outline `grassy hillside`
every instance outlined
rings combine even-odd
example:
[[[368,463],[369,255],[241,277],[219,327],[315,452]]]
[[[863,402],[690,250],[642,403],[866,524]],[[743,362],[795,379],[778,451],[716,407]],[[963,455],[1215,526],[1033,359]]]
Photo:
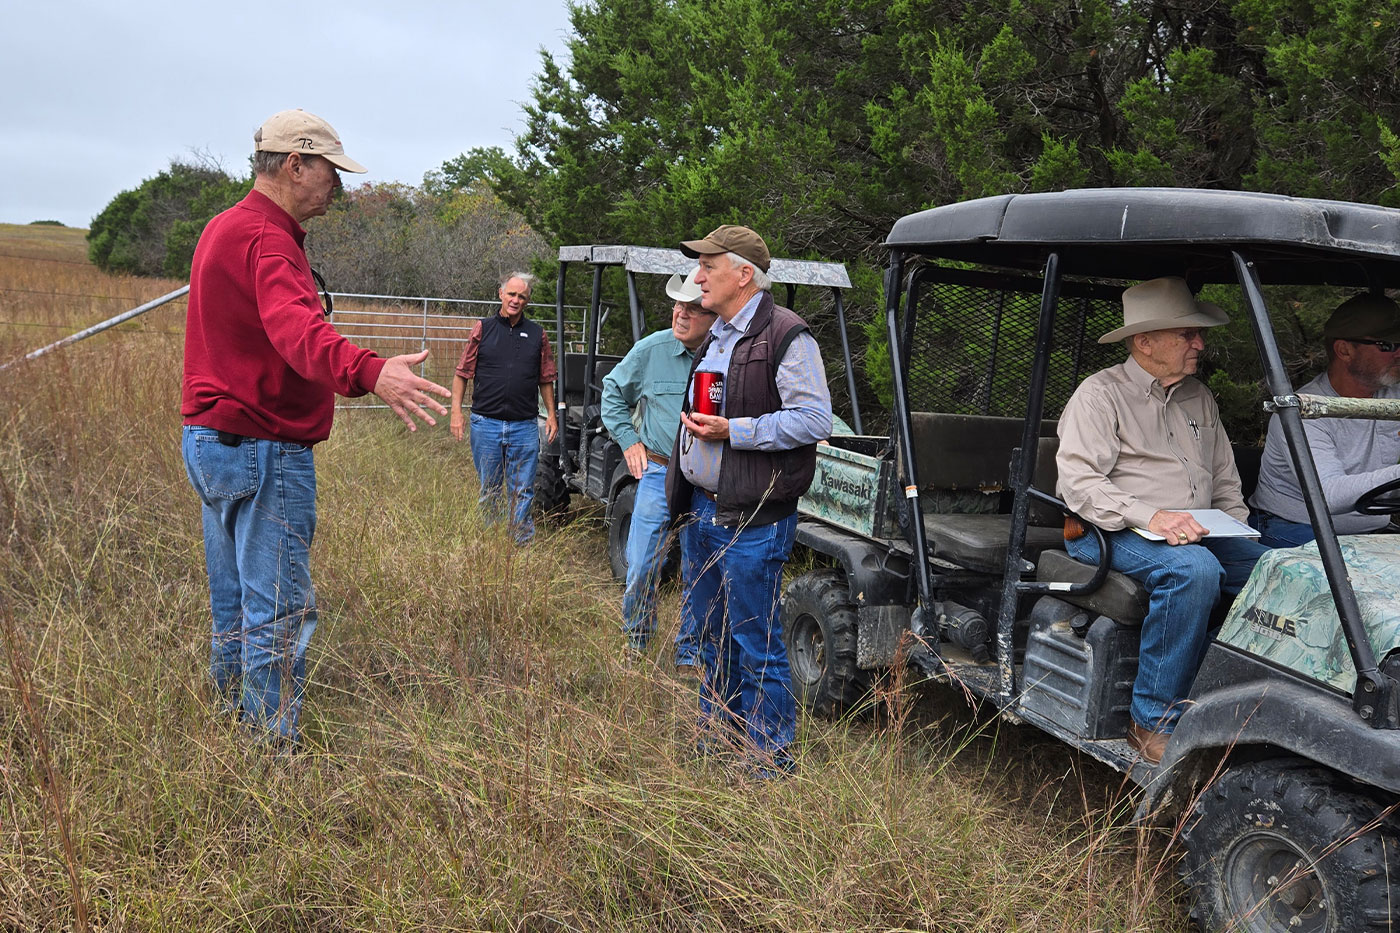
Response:
[[[330,441],[318,447],[320,527],[312,556],[322,618],[310,651],[305,754],[288,761],[253,750],[211,706],[204,688],[208,617],[197,508],[178,453],[182,303],[0,376],[0,930],[709,930],[1172,931],[1186,928],[1164,847],[1128,826],[1117,776],[1032,733],[978,718],[948,691],[888,693],[880,714],[842,723],[803,720],[797,775],[759,785],[691,756],[694,701],[660,664],[625,665],[616,633],[620,591],[609,580],[596,514],[583,513],[521,552],[478,523],[469,453],[440,426],[411,435],[384,411],[342,413]],[[0,361],[167,291],[180,283],[112,279],[85,266],[80,231],[0,226]],[[663,625],[674,631],[676,593],[663,593]]]

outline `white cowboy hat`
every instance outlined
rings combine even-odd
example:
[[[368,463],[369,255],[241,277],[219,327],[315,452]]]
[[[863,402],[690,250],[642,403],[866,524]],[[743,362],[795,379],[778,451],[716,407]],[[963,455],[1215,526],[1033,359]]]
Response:
[[[698,266],[683,278],[680,274],[672,274],[665,287],[666,294],[677,302],[688,303],[700,302],[702,295],[702,289],[694,282],[699,270]]]
[[[1100,337],[1097,343],[1104,344],[1115,342],[1136,334],[1175,328],[1201,328],[1218,326],[1228,323],[1228,315],[1216,305],[1196,300],[1183,278],[1173,276],[1152,279],[1126,289],[1123,293],[1124,325]]]

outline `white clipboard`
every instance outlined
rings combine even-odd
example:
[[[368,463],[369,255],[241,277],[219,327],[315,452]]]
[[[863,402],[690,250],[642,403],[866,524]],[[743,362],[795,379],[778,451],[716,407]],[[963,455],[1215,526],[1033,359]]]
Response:
[[[1208,531],[1210,537],[1259,537],[1261,532],[1220,509],[1190,509],[1169,511],[1184,511],[1191,516]],[[1144,528],[1135,527],[1131,529],[1147,540],[1166,541],[1165,537]]]

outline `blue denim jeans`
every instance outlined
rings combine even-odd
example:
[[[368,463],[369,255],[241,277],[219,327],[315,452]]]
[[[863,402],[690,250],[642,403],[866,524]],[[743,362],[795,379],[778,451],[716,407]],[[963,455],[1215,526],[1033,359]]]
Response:
[[[1172,732],[1213,635],[1209,628],[1211,613],[1223,594],[1233,600],[1246,583],[1258,559],[1268,548],[1249,538],[1205,538],[1200,544],[1175,546],[1145,539],[1132,530],[1105,533],[1111,542],[1111,567],[1141,582],[1150,595],[1148,611],[1142,625],[1138,668],[1130,711],[1133,720],[1141,727],[1156,732]],[[1065,542],[1069,553],[1078,560],[1097,564],[1099,548],[1093,535]]]
[[[509,512],[511,525],[517,545],[531,541],[535,531],[531,513],[540,447],[539,427],[536,419],[512,421],[491,418],[472,412],[470,419],[470,441],[474,465],[480,481],[479,502],[484,521],[489,526],[495,524]]]
[[[681,605],[682,627],[692,626],[698,635],[702,670],[700,709],[701,728],[729,728],[743,736],[749,749],[760,756],[760,767],[790,768],[789,747],[795,737],[797,712],[778,608],[782,570],[795,541],[796,514],[769,525],[728,527],[715,524],[715,503],[696,491],[692,504],[694,518],[681,529],[683,592]]]
[[[626,548],[627,574],[622,606],[623,630],[629,647],[644,653],[657,625],[656,592],[668,552],[668,530],[669,514],[665,492],[666,467],[650,461],[637,485]],[[676,640],[676,664],[698,664],[698,646],[693,629],[683,627]]]
[[[1249,524],[1261,532],[1260,543],[1271,548],[1285,548],[1298,546],[1315,540],[1315,534],[1310,523],[1299,523],[1287,520],[1269,513],[1255,511],[1250,514]]]
[[[318,621],[308,559],[316,524],[316,480],[313,449],[293,443],[249,439],[237,446],[222,445],[213,429],[185,425],[181,442],[189,481],[201,499],[206,563],[212,612],[211,673],[215,689],[239,710],[244,723],[296,741],[305,681],[305,652]]]

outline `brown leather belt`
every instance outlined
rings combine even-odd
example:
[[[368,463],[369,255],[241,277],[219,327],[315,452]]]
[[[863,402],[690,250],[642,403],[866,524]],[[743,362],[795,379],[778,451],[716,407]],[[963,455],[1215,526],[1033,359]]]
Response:
[[[716,494],[702,487],[693,487],[696,492],[702,495],[711,501],[717,503],[717,499]]]
[[[650,462],[655,463],[664,467],[669,465],[669,457],[656,453],[648,448],[644,448],[646,453],[646,457]]]
[[[1066,516],[1064,521],[1063,536],[1065,540],[1070,541],[1077,540],[1088,534],[1088,529],[1082,521],[1074,516]]]

